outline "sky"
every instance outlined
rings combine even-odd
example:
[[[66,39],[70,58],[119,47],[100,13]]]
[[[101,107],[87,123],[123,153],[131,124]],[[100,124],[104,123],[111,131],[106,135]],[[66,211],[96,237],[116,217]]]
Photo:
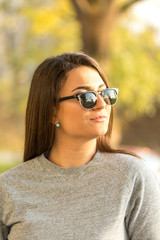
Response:
[[[136,31],[140,31],[144,29],[147,25],[150,25],[156,29],[157,29],[157,39],[159,42],[160,44],[160,0],[144,0],[134,5],[131,10],[131,14],[135,15],[136,19],[134,19],[134,22],[131,27]]]

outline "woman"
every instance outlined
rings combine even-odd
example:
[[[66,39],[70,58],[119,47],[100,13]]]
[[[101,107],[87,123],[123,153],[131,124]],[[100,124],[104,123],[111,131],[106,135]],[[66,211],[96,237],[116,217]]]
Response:
[[[87,55],[80,53],[67,53],[47,59],[37,68],[32,80],[26,113],[26,128],[24,158],[25,162],[1,175],[0,180],[0,240],[38,240],[42,239],[49,240],[90,240],[122,240],[126,239],[137,240],[159,240],[160,232],[160,192],[155,177],[142,160],[124,151],[113,150],[109,143],[112,128],[113,106],[117,102],[118,89],[109,88],[107,81],[97,62]]]

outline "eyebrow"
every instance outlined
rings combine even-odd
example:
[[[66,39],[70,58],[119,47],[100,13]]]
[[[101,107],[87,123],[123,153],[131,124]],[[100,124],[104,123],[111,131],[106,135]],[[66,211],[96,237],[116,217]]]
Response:
[[[80,86],[72,90],[72,92],[79,89],[91,90],[91,87],[87,86]],[[106,86],[106,84],[102,84],[98,86],[100,87],[99,88]]]

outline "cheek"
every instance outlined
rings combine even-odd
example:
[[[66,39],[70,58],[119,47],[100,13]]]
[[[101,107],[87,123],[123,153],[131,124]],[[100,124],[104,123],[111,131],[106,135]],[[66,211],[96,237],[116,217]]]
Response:
[[[85,115],[86,115],[83,109],[79,105],[75,103],[76,104],[63,104],[60,109],[58,113],[58,119],[64,128],[69,127],[73,128],[74,127],[78,126],[83,125],[84,122],[86,122],[86,118]]]

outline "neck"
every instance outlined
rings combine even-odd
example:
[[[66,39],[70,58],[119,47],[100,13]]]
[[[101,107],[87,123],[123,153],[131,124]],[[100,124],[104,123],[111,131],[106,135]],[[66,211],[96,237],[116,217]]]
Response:
[[[89,140],[83,141],[79,139],[77,140],[71,141],[68,139],[64,141],[61,139],[60,143],[58,140],[55,141],[52,148],[51,149],[49,157],[49,160],[57,165],[58,165],[65,168],[69,168],[78,167],[87,164],[94,156],[96,152],[96,139]]]

